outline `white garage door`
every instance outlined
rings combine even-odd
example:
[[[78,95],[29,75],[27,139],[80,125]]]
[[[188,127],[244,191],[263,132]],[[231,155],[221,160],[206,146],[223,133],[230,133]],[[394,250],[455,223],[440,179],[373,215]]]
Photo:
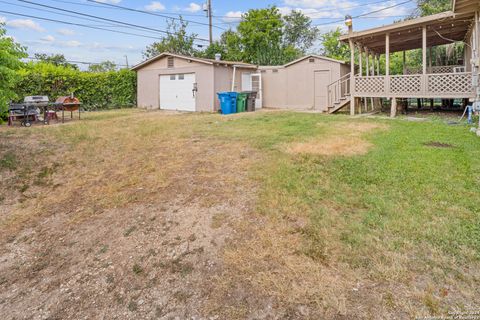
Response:
[[[195,95],[196,91],[193,91],[195,83],[195,73],[190,73],[186,74],[160,75],[160,109],[169,110],[192,111],[196,111]]]

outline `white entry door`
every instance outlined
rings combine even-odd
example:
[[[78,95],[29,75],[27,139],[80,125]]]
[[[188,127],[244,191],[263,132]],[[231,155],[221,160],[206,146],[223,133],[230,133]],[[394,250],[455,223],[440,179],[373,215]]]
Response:
[[[195,73],[190,73],[186,74],[160,75],[160,109],[167,110],[192,111],[196,111],[195,94],[196,94],[195,87]]]
[[[255,103],[255,108],[257,109],[261,109],[262,107],[262,81],[261,74],[259,73],[243,73],[242,76],[242,91],[256,91],[257,93],[257,97]]]

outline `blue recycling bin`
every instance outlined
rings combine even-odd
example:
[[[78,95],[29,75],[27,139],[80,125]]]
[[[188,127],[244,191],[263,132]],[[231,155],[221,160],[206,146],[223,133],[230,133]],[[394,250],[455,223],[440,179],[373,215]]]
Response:
[[[217,94],[220,101],[220,105],[222,113],[223,114],[229,114],[236,113],[237,109],[237,92],[221,92]]]

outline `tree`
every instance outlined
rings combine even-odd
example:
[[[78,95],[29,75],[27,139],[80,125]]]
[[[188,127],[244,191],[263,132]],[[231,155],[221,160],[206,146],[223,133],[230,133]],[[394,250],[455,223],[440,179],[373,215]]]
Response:
[[[17,43],[11,38],[6,36],[6,31],[3,24],[0,24],[0,119],[6,117],[8,102],[16,97],[16,96],[13,90],[19,78],[17,71],[21,69],[23,65],[21,59],[27,57],[26,48]]]
[[[114,62],[110,61],[107,60],[97,64],[93,64],[89,66],[88,70],[91,72],[104,72],[115,71],[116,69],[116,65]]]
[[[284,47],[292,47],[300,50],[304,55],[308,49],[312,47],[313,43],[318,39],[319,35],[319,31],[317,27],[313,27],[311,19],[299,11],[293,10],[290,14],[283,16],[284,24],[283,37]]]
[[[257,64],[272,64],[270,65],[281,64],[284,60],[282,53],[283,45],[282,40],[283,36],[284,22],[278,8],[274,7],[263,9],[251,9],[242,16],[242,20],[237,27],[237,31],[239,35],[244,57],[244,61]]]
[[[158,42],[155,42],[147,47],[143,53],[143,57],[147,59],[151,58],[163,52],[168,52],[172,53],[192,56],[196,54],[196,50],[194,48],[194,41],[198,34],[188,34],[187,32],[188,22],[184,21],[180,15],[180,19],[178,22],[174,19],[168,20],[167,35]]]
[[[426,16],[451,10],[451,0],[417,0],[417,9],[415,15],[424,16]]]
[[[223,58],[227,60],[242,61],[256,64],[267,65],[280,65],[291,61],[306,53],[306,52],[313,44],[319,34],[318,29],[311,25],[311,19],[298,11],[294,11],[283,17],[276,6],[262,9],[251,9],[242,16],[242,20],[239,24],[236,31],[230,30],[223,33],[220,40],[212,45],[205,51],[205,55],[212,58],[217,53],[221,53]]]
[[[50,54],[52,55],[44,54],[43,54],[38,53],[34,54],[35,59],[39,61],[52,64],[56,66],[61,66],[73,69],[78,70],[78,65],[74,64],[68,62],[63,54]]]
[[[348,45],[338,40],[342,33],[340,27],[335,28],[337,29],[325,33],[320,36],[322,44],[322,55],[331,58],[344,61],[350,61],[350,50]]]
[[[237,61],[241,61],[244,57],[242,49],[241,39],[237,33],[231,30],[226,30],[221,36],[220,40],[212,43],[201,55],[203,57],[213,59],[217,53],[221,54],[223,60]]]

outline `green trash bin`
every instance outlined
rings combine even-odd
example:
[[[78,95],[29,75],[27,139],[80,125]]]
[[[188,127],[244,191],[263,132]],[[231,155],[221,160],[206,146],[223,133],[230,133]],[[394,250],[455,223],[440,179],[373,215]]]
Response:
[[[244,93],[238,93],[237,98],[237,113],[244,112],[246,111],[246,104],[248,96],[248,94]]]

